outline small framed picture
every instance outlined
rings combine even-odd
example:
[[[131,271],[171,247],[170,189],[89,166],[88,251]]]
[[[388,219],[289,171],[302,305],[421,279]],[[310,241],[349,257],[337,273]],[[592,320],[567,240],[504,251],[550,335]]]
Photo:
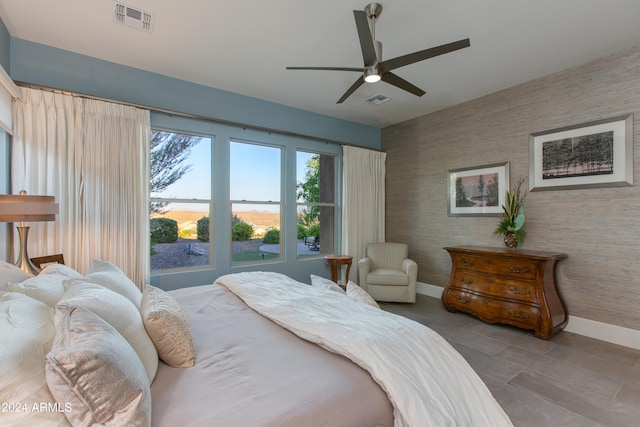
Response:
[[[483,166],[457,169],[448,171],[448,216],[500,216],[502,212],[502,206],[505,202],[505,195],[509,185],[509,162]]]
[[[54,264],[65,264],[63,254],[56,254],[54,255],[30,258],[32,262],[37,268],[43,269],[49,265]]]
[[[625,186],[633,186],[633,114],[537,133],[530,135],[530,191],[546,190],[557,190]]]

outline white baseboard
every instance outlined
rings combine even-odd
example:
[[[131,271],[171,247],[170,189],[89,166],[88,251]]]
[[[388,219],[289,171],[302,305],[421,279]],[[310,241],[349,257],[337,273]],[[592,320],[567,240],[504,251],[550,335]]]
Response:
[[[601,322],[569,315],[567,324],[564,330],[570,332],[596,339],[640,350],[640,330],[631,329]],[[417,285],[417,293],[420,294],[440,299],[444,287],[418,282]]]

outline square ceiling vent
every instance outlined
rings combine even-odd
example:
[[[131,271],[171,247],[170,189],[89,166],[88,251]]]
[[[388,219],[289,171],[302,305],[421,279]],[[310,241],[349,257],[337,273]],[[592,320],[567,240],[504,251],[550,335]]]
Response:
[[[155,14],[115,1],[113,2],[114,21],[118,23],[132,27],[147,32],[152,32],[153,30],[155,18]]]
[[[377,94],[367,99],[366,102],[378,105],[387,102],[391,100],[392,99],[388,97],[381,94]]]

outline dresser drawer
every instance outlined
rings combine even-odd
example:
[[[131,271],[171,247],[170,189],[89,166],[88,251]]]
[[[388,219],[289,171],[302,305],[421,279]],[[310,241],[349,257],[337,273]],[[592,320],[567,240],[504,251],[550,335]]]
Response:
[[[498,276],[491,276],[466,270],[458,270],[454,273],[454,277],[451,286],[478,293],[525,302],[533,304],[538,304],[538,299],[536,288],[536,282],[530,281],[522,281],[512,280]]]
[[[536,330],[540,327],[541,321],[540,310],[535,306],[499,300],[453,288],[450,288],[443,297],[443,301],[447,309],[454,311],[456,310],[470,313],[489,323],[504,323],[526,329]]]
[[[464,269],[504,276],[511,277],[518,279],[525,279],[536,280],[537,276],[537,264],[531,261],[514,258],[505,258],[491,257],[469,254],[455,254],[453,265],[454,270]]]

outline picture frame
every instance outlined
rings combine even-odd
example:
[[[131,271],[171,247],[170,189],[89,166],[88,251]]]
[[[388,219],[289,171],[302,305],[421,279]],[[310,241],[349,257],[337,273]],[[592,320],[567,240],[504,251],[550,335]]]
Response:
[[[502,206],[505,202],[506,192],[509,187],[509,163],[505,162],[476,167],[462,168],[448,171],[448,216],[499,216],[503,213]]]
[[[531,191],[576,189],[629,186],[633,185],[633,115],[629,114],[602,120],[531,134],[529,146],[530,154],[530,171],[529,182]]]
[[[31,262],[39,269],[43,269],[47,266],[53,264],[60,264],[65,265],[63,254],[55,254],[55,255],[36,257],[31,258]]]

